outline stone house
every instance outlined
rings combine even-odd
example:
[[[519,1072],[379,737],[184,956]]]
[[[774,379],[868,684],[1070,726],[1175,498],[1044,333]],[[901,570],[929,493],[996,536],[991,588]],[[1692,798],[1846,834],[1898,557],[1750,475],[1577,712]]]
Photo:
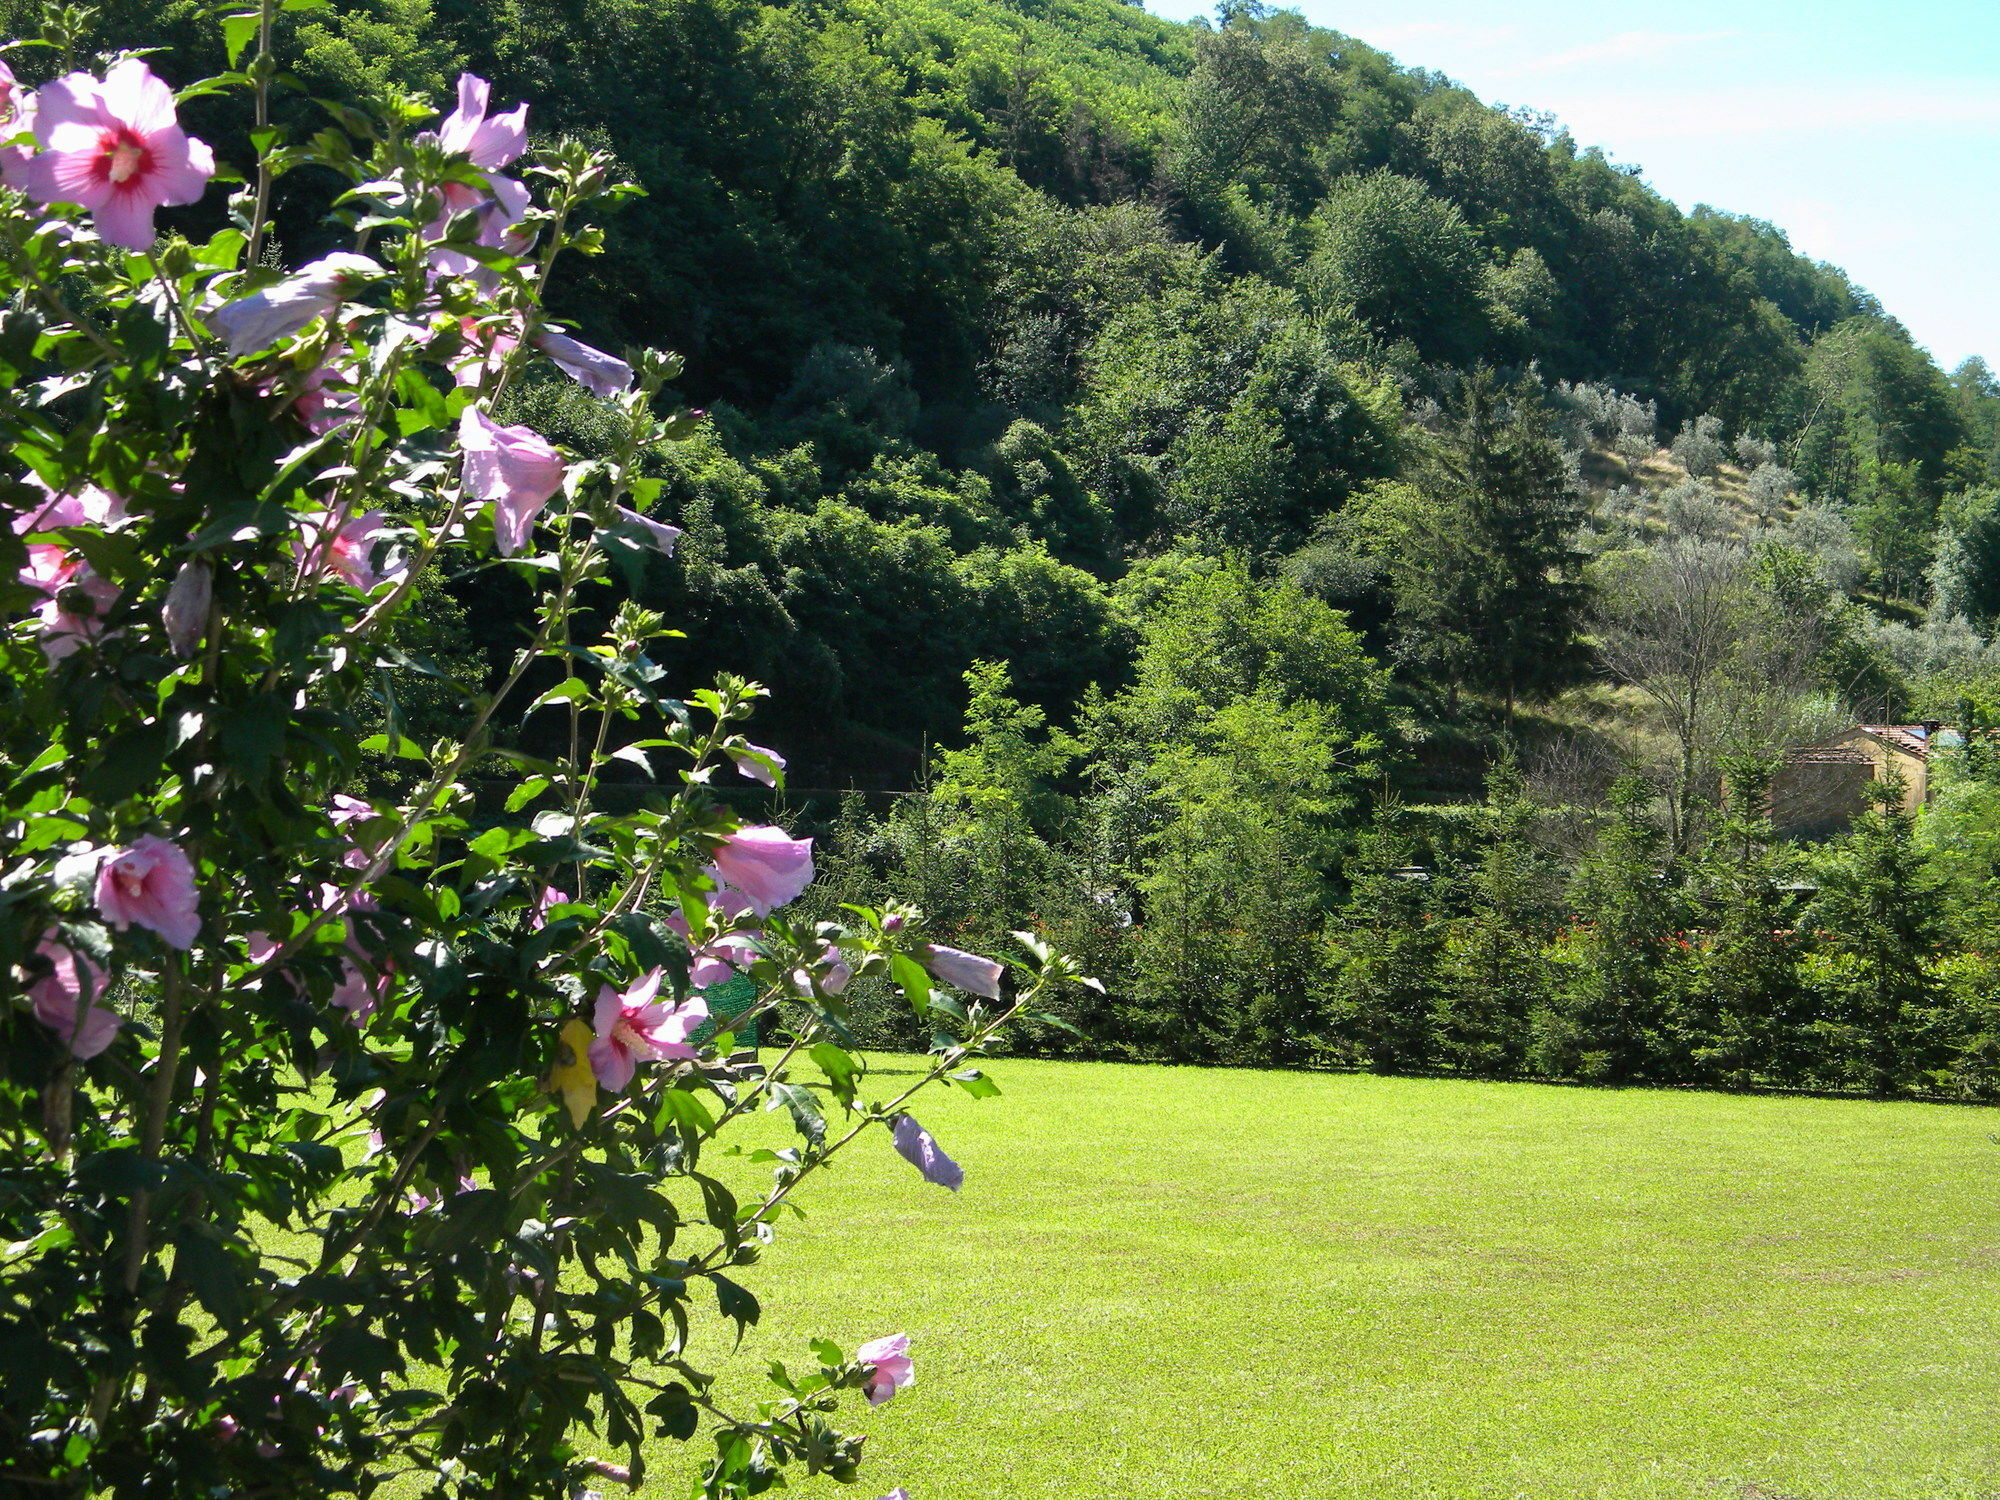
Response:
[[[1809,840],[1829,837],[1844,830],[1868,805],[1871,786],[1901,777],[1903,810],[1913,812],[1926,802],[1929,789],[1929,757],[1932,746],[1957,742],[1957,733],[1936,723],[1856,725],[1815,744],[1788,751],[1772,784],[1770,802],[1771,819],[1780,837]]]

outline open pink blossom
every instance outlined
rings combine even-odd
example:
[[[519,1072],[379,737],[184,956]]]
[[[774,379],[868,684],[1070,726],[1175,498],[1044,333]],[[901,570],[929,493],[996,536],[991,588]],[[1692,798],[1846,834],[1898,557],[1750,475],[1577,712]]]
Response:
[[[906,1334],[896,1334],[869,1341],[859,1346],[856,1352],[856,1362],[872,1367],[863,1388],[865,1396],[871,1405],[879,1405],[889,1400],[897,1390],[914,1382],[913,1362],[908,1352],[909,1340]]]
[[[332,253],[301,268],[297,273],[257,292],[228,303],[203,316],[208,327],[224,338],[233,356],[259,352],[339,307],[356,289],[385,274],[381,266],[364,256],[343,251]]]
[[[122,849],[109,852],[98,869],[94,895],[98,910],[113,927],[122,931],[135,924],[159,934],[170,946],[184,950],[191,946],[200,931],[194,868],[190,859],[176,843],[148,833]]]
[[[162,616],[171,649],[176,656],[184,658],[192,656],[205,632],[212,599],[212,571],[207,562],[190,559],[179,571],[164,603]]]
[[[33,981],[26,990],[38,1020],[62,1037],[79,1060],[94,1057],[106,1049],[121,1026],[123,1017],[99,1003],[103,997],[108,976],[103,970],[62,943],[52,931],[37,944],[36,952],[50,962],[51,972]]]
[[[610,397],[630,388],[635,374],[629,363],[559,332],[544,330],[533,338],[533,344],[565,373],[596,395]]]
[[[458,432],[464,455],[464,475],[467,492],[479,501],[493,501],[495,539],[502,555],[511,556],[523,550],[540,511],[561,486],[566,472],[561,456],[545,439],[527,427],[498,425],[475,406],[467,406],[462,415]]]
[[[0,60],[0,142],[32,131],[34,114],[33,95],[22,87],[4,60]],[[26,167],[33,151],[26,145],[0,146],[0,179],[6,186],[18,189],[24,185]]]
[[[963,991],[990,999],[998,999],[1000,994],[999,984],[1005,967],[998,962],[978,955],[942,945],[926,945],[919,954],[923,965],[935,977]]]
[[[436,139],[447,152],[466,154],[481,170],[494,171],[509,165],[521,155],[526,145],[526,104],[518,105],[514,110],[488,117],[490,86],[486,80],[462,71],[457,83],[457,105],[440,124]]]
[[[799,896],[813,880],[812,839],[794,840],[780,828],[760,825],[744,827],[725,838],[715,851],[710,871],[719,881],[744,896],[759,917]]]
[[[185,134],[178,125],[172,92],[140,58],[127,58],[113,65],[101,81],[84,72],[72,73],[43,87],[36,95],[34,133],[41,150],[22,170],[22,187],[37,201],[74,203],[91,211],[98,233],[108,242],[134,251],[149,248],[154,236],[153,218],[156,208],[197,202],[216,168],[208,145]]]
[[[738,772],[767,786],[775,788],[778,774],[783,772],[787,764],[784,757],[766,747],[745,742],[739,747],[724,746],[725,751]]]
[[[309,572],[329,571],[360,592],[368,593],[385,581],[401,574],[408,564],[399,560],[388,566],[377,566],[392,537],[382,511],[370,511],[349,519],[328,536],[329,516],[323,512],[307,521],[310,534]]]
[[[931,1134],[908,1114],[899,1114],[892,1125],[892,1141],[897,1152],[914,1167],[927,1182],[956,1191],[962,1186],[964,1175],[962,1168],[942,1151]]]
[[[601,988],[594,1014],[595,1039],[589,1049],[589,1060],[598,1082],[610,1092],[621,1092],[630,1084],[639,1060],[692,1060],[699,1055],[687,1040],[709,1015],[706,1004],[697,996],[678,1006],[656,1000],[665,972],[657,968],[623,993],[606,984]]]
[[[912,1500],[905,1488],[899,1487],[883,1496],[880,1500]]]
[[[524,184],[499,172],[519,157],[526,145],[526,104],[491,118],[487,113],[490,89],[487,81],[463,72],[458,82],[458,106],[441,123],[434,140],[448,152],[464,155],[487,176],[487,195],[464,183],[446,183],[442,189],[443,204],[439,217],[422,231],[426,240],[440,239],[451,217],[469,210],[478,211],[477,244],[517,255],[529,247],[531,237],[517,228],[532,200]],[[433,268],[445,274],[490,278],[469,255],[440,247],[429,252]]]
[[[11,524],[15,535],[30,535],[55,531],[65,527],[114,525],[126,519],[125,501],[93,485],[84,485],[73,493],[55,494],[38,476],[30,475],[25,482],[42,491],[43,499],[30,503],[29,508],[16,515]]]
[[[18,580],[46,596],[34,612],[43,627],[42,649],[49,662],[59,661],[74,653],[87,640],[103,635],[103,616],[117,600],[119,590],[92,571],[81,555],[52,544],[29,544],[27,566],[20,571]]]

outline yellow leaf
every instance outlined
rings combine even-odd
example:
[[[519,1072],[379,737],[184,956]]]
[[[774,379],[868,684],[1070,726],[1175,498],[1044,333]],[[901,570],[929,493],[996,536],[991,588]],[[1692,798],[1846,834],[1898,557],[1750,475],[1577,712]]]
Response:
[[[575,1126],[581,1129],[596,1102],[597,1083],[588,1059],[588,1049],[594,1038],[592,1028],[582,1018],[570,1017],[562,1026],[553,1064],[544,1084],[545,1091],[561,1094]]]

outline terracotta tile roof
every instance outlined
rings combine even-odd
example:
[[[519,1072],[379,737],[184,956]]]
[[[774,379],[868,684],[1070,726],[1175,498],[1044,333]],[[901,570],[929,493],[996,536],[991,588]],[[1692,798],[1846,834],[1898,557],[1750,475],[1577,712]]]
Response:
[[[1928,730],[1924,724],[1902,725],[1870,725],[1864,724],[1856,727],[1876,737],[1919,758],[1928,758]]]

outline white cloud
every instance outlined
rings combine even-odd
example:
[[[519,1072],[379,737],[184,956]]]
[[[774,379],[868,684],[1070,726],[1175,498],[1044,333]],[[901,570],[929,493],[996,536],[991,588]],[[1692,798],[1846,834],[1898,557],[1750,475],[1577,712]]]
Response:
[[[1679,33],[1631,30],[1598,42],[1586,44],[1534,60],[1511,70],[1518,74],[1547,73],[1595,65],[1650,60],[1666,53],[1736,37],[1740,32],[1729,30],[1696,33]]]

